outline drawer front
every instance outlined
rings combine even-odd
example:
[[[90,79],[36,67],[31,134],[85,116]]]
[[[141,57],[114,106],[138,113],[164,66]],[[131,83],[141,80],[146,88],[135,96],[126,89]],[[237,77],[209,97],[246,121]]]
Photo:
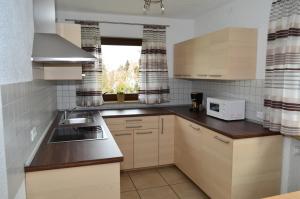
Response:
[[[109,118],[105,119],[105,121],[111,131],[120,130],[139,129],[158,129],[159,121],[159,116],[149,116],[145,117],[136,117],[116,118]]]
[[[134,168],[157,166],[158,164],[158,130],[156,129],[149,129],[147,130],[134,130]]]
[[[133,142],[133,131],[131,130],[126,130],[124,131],[112,131],[113,136],[120,149],[123,154],[124,158],[123,162],[121,162],[121,170],[133,169],[133,147],[134,149]]]

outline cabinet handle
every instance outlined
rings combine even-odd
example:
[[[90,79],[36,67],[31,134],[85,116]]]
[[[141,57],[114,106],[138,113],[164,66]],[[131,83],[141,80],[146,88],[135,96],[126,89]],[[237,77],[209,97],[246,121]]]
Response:
[[[130,120],[126,120],[126,122],[139,122],[143,120],[141,119],[134,119]]]
[[[115,134],[115,136],[128,136],[132,134],[130,133],[126,133],[122,134]]]
[[[193,127],[190,123],[190,127],[197,131],[200,131],[200,128]]]
[[[136,132],[136,134],[141,135],[148,134],[152,134],[152,131],[148,131],[150,132]]]
[[[162,124],[161,134],[164,134],[164,118],[161,118]]]
[[[217,136],[214,137],[214,138],[226,144],[229,144],[231,142],[226,140],[225,140]]]
[[[203,74],[197,74],[198,77],[207,77],[209,75]]]
[[[191,75],[174,75],[177,77],[191,77]]]
[[[217,74],[213,75],[208,75],[211,77],[222,77],[222,75],[218,75]]]
[[[143,126],[141,125],[137,126],[126,126],[126,128],[141,128]]]

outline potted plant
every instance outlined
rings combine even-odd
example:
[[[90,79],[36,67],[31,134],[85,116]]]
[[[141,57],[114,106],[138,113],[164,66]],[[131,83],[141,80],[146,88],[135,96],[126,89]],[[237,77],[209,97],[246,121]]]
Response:
[[[120,83],[117,87],[116,89],[117,95],[117,101],[120,103],[125,101],[125,87],[124,83]]]

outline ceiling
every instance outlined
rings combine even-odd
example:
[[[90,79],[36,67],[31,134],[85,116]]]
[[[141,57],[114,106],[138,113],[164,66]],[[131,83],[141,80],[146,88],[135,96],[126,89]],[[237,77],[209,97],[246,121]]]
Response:
[[[71,11],[90,12],[96,12],[114,14],[139,15],[143,16],[143,10],[144,0],[56,0],[56,9],[59,10]],[[147,15],[150,16],[177,18],[194,18],[198,16],[203,12],[210,11],[208,10],[212,9],[234,0],[164,0],[165,9],[165,13],[161,16],[160,8],[159,4],[155,4],[151,5],[151,9]]]

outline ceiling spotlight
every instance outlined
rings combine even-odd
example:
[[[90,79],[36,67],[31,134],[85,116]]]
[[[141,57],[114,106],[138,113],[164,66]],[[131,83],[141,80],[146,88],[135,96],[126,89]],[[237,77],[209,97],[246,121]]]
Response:
[[[150,10],[151,3],[152,4],[160,4],[161,12],[163,14],[165,10],[164,3],[163,5],[163,0],[144,0],[145,3],[144,6],[143,10],[145,14]]]

